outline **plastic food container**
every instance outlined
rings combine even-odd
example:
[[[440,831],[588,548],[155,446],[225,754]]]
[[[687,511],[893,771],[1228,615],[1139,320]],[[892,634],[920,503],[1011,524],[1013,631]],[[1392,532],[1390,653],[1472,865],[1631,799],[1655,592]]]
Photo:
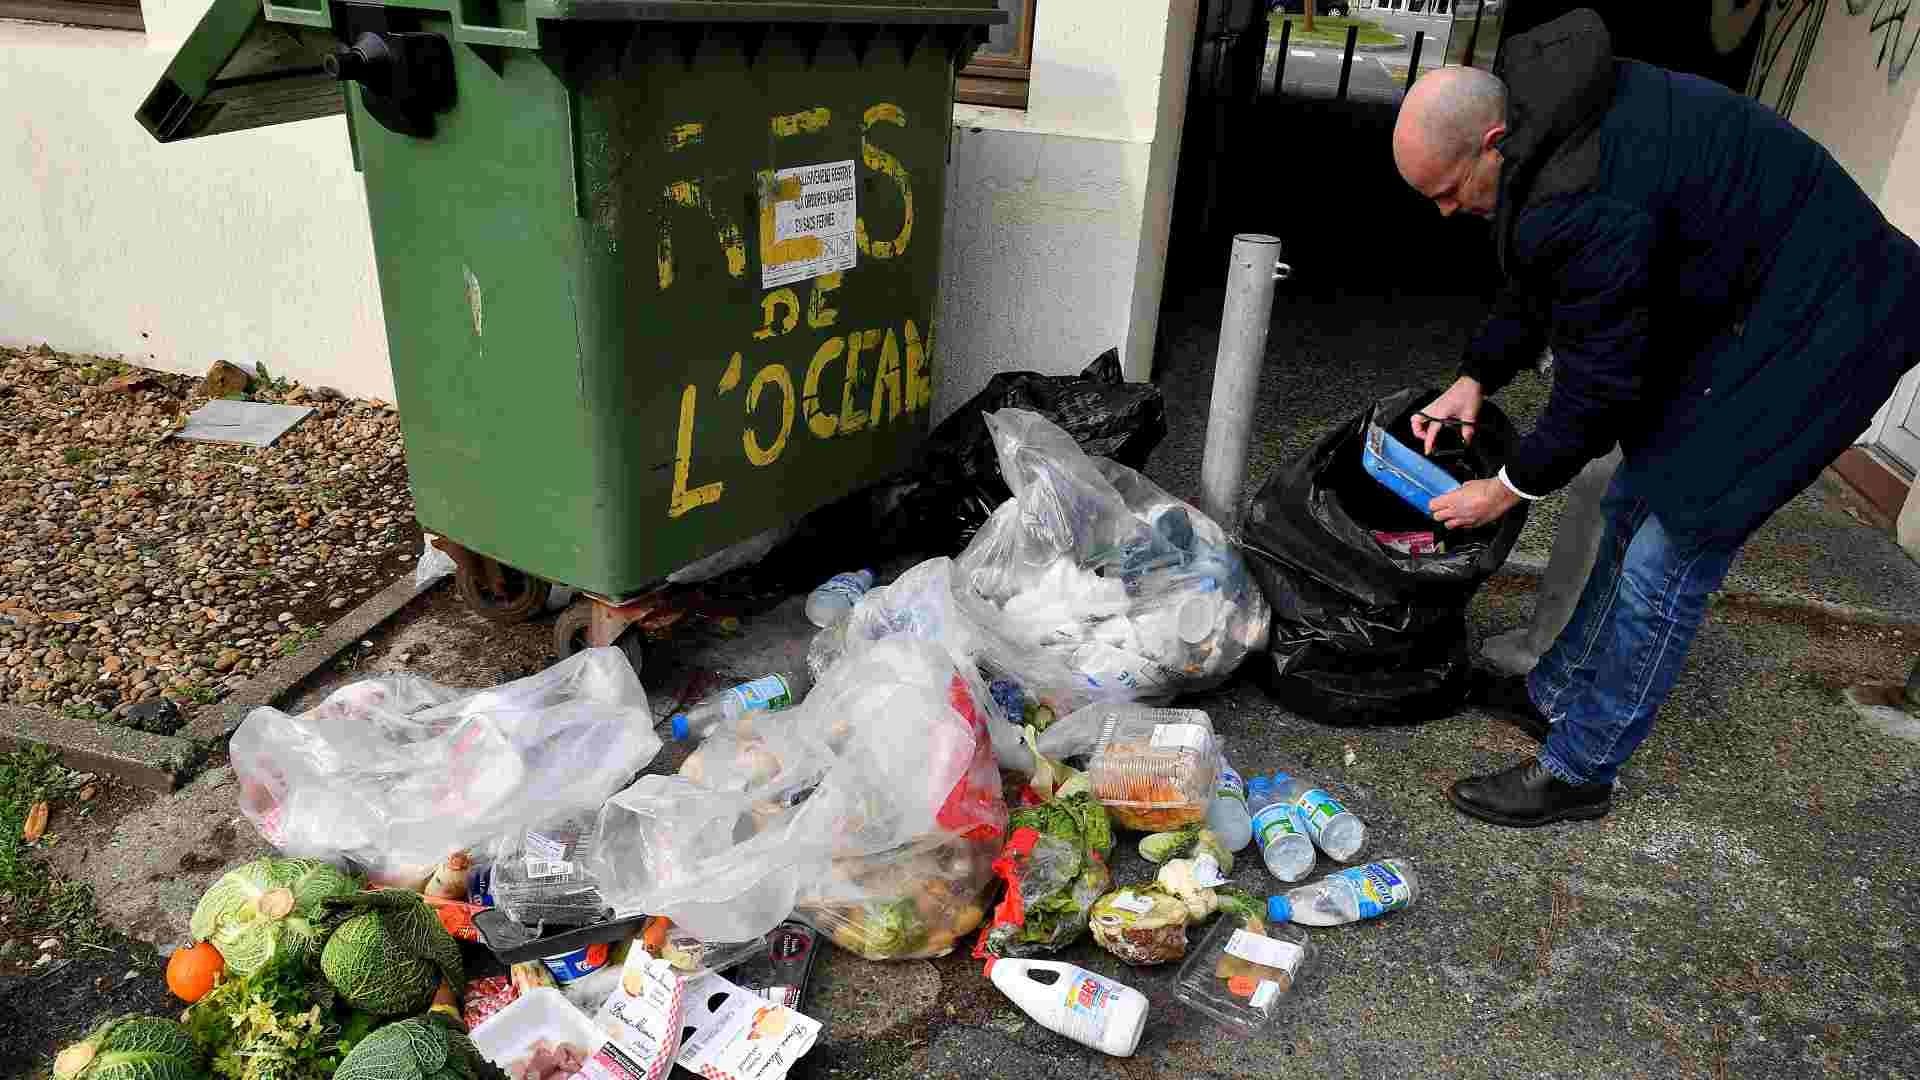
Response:
[[[1223,916],[1217,921],[1196,949],[1189,953],[1178,974],[1174,994],[1177,1000],[1234,1028],[1251,1033],[1261,1033],[1273,1025],[1285,1000],[1314,953],[1305,932],[1288,923],[1259,929],[1248,929],[1239,919]]]
[[[607,1035],[596,1028],[590,1018],[573,1005],[555,988],[541,987],[527,990],[512,1003],[472,1030],[470,1037],[482,1056],[512,1075],[518,1075],[514,1067],[531,1056],[538,1042],[578,1047],[583,1059],[592,1057],[607,1042]]]
[[[1214,789],[1218,765],[1216,741],[1208,714],[1200,710],[1154,708],[1133,703],[1099,707],[1104,713],[1087,773],[1093,793],[1106,807],[1115,823],[1125,828],[1148,832],[1164,831],[1203,820]]]

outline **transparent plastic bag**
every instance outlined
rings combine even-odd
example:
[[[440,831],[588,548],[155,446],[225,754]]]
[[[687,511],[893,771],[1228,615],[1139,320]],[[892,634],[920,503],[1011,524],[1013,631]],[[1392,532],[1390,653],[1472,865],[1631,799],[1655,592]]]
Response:
[[[432,544],[435,538],[433,534],[423,534],[423,548],[422,553],[416,565],[414,579],[416,588],[422,589],[435,582],[456,572],[457,566],[451,556]]]
[[[1034,721],[1033,705],[1006,682],[995,679],[1012,665],[1013,647],[973,621],[957,604],[952,588],[953,560],[943,557],[921,562],[888,585],[871,589],[845,618],[817,634],[809,650],[808,665],[816,681],[843,659],[861,654],[876,642],[903,639],[927,642],[944,648],[957,664],[972,666],[972,674],[987,684],[988,696],[983,703],[995,754],[1002,767],[1030,771],[1032,759],[1020,740],[1020,726]],[[1054,675],[1063,682],[1068,677],[1064,669]]]
[[[416,865],[430,869],[450,852],[474,849],[501,837],[592,811],[650,761],[660,748],[646,696],[631,667],[617,648],[585,650],[535,675],[483,691],[453,689],[407,674],[357,681],[331,693],[318,707],[296,716],[269,707],[253,710],[232,737],[229,751],[241,787],[240,809],[266,840],[288,855],[350,862],[376,875],[403,874]]]
[[[714,734],[674,777],[647,776],[609,800],[601,813],[596,865],[603,893],[619,910],[658,913],[703,940],[738,941],[763,935],[793,912],[871,960],[939,955],[976,924],[993,854],[1005,832],[1006,810],[989,732],[991,700],[971,669],[937,644],[898,638],[873,643],[831,667],[799,707]]]
[[[960,607],[977,625],[1010,647],[999,653],[1008,677],[1062,716],[1090,702],[1128,700],[1165,701],[1182,692],[1217,686],[1266,641],[1270,609],[1229,536],[1213,521],[1126,466],[1087,456],[1063,430],[1036,414],[1008,408],[987,417],[1013,499],[999,507],[955,564],[952,590]]]

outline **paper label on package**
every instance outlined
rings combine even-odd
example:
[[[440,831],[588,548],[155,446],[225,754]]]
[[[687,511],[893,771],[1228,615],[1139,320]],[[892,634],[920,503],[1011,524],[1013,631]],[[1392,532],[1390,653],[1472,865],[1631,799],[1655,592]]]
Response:
[[[778,1005],[711,972],[686,982],[684,990],[685,1006],[683,1025],[693,1030],[681,1046],[676,1063],[711,1080],[779,1080],[812,1048],[820,1032],[820,1023],[785,1006]]]
[[[850,160],[775,170],[762,204],[762,288],[769,289],[854,268],[857,254],[856,240],[857,162]]]
[[[1129,891],[1124,891],[1113,894],[1109,902],[1112,907],[1135,914],[1145,914],[1150,912],[1153,907],[1152,901]]]
[[[1207,728],[1199,724],[1177,723],[1175,724],[1156,724],[1151,737],[1151,744],[1153,748],[1198,750],[1206,746],[1209,740],[1209,734]]]
[[[1225,949],[1228,954],[1261,966],[1283,970],[1293,975],[1305,953],[1302,947],[1292,942],[1271,938],[1244,930],[1237,930],[1230,938]]]
[[[547,861],[561,860],[565,858],[570,842],[565,836],[556,836],[534,831],[527,831],[523,837],[523,853],[530,863],[536,860]]]
[[[669,963],[635,947],[622,970],[620,985],[595,1014],[594,1025],[609,1035],[609,1041],[583,1067],[581,1075],[591,1080],[660,1080],[668,1074],[680,1049],[685,1000],[683,979]]]
[[[529,855],[525,860],[526,872],[529,879],[538,880],[565,876],[571,874],[574,868],[570,861],[562,860],[549,860]]]

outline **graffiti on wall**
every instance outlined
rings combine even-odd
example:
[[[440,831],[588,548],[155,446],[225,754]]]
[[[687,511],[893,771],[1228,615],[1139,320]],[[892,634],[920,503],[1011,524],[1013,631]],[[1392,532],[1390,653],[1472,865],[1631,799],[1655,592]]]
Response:
[[[1782,116],[1790,116],[1832,0],[1714,0],[1712,30],[1716,46],[1724,49],[1741,40],[1756,18],[1765,20],[1763,36],[1748,80],[1747,93],[1775,108]],[[1914,0],[1840,0],[1847,19],[1836,32],[1865,33],[1877,39],[1873,69],[1884,72],[1889,86],[1901,82],[1920,43],[1920,10],[1914,10]]]
[[[1747,93],[1771,106],[1783,117],[1790,117],[1827,11],[1828,0],[1758,0],[1751,6],[1766,10],[1765,29],[1748,83]]]
[[[1913,0],[1844,0],[1848,14],[1856,17],[1869,15],[1867,31],[1879,39],[1875,68],[1886,70],[1889,84],[1897,83],[1905,73],[1920,38],[1920,13],[1910,22],[1908,18]]]

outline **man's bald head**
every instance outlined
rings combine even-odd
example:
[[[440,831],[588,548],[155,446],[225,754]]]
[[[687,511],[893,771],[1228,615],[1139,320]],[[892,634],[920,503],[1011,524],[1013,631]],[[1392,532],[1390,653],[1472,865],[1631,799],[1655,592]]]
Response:
[[[1497,187],[1497,159],[1493,169],[1483,169],[1483,156],[1499,157],[1492,144],[1506,131],[1508,90],[1499,78],[1473,67],[1444,67],[1420,77],[1402,103],[1393,136],[1393,156],[1404,179],[1448,214],[1461,207],[1480,214],[1491,214],[1491,200]]]

